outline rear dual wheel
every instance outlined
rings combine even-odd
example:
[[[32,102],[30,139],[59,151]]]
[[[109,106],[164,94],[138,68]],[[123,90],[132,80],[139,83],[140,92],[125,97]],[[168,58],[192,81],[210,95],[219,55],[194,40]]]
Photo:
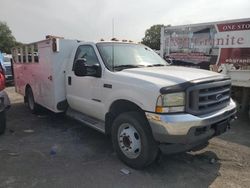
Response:
[[[26,100],[28,107],[32,113],[36,113],[38,110],[38,106],[35,102],[35,101],[32,89],[29,87],[28,87],[26,91]]]

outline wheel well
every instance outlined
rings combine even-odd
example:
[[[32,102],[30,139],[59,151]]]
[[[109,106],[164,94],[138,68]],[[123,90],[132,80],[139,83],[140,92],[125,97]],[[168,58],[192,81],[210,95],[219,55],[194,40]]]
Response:
[[[27,101],[27,91],[29,88],[32,89],[30,85],[28,83],[25,88],[24,102],[26,103]]]
[[[140,113],[144,116],[145,116],[145,114],[144,112],[139,106],[132,102],[127,100],[118,100],[114,102],[113,102],[110,108],[108,113],[106,113],[105,120],[105,131],[108,136],[111,132],[111,127],[115,118],[122,113],[132,111],[136,111]]]

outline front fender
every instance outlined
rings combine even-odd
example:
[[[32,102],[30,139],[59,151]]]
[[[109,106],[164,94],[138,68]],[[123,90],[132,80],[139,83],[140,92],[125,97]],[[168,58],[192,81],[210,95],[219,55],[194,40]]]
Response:
[[[140,107],[143,111],[147,110],[148,106],[150,106],[150,104],[147,104],[146,100],[143,99],[143,94],[140,94],[132,90],[127,91],[129,90],[122,89],[124,90],[121,90],[111,93],[108,97],[105,103],[105,109],[107,109],[107,113],[109,111],[111,106],[113,103],[114,102],[118,100],[126,100],[131,102],[135,104]]]

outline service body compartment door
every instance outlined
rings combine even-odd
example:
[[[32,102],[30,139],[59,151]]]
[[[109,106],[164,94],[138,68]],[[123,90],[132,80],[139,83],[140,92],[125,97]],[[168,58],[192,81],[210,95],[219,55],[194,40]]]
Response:
[[[32,77],[32,86],[33,92],[35,96],[35,100],[40,104],[53,111],[55,110],[54,88],[53,81],[53,75],[52,71],[53,61],[52,57],[53,57],[52,45],[52,41],[51,40],[47,40],[39,43],[38,44],[38,49],[39,61],[38,63],[34,63],[34,67],[32,73],[31,71]]]

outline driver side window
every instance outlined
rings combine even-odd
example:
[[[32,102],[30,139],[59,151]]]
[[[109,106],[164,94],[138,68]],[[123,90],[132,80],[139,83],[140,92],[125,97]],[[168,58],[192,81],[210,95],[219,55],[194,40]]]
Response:
[[[75,63],[77,59],[84,58],[86,61],[86,65],[93,66],[91,65],[99,64],[99,62],[95,52],[92,46],[88,45],[83,45],[78,47],[74,61],[74,63]]]

